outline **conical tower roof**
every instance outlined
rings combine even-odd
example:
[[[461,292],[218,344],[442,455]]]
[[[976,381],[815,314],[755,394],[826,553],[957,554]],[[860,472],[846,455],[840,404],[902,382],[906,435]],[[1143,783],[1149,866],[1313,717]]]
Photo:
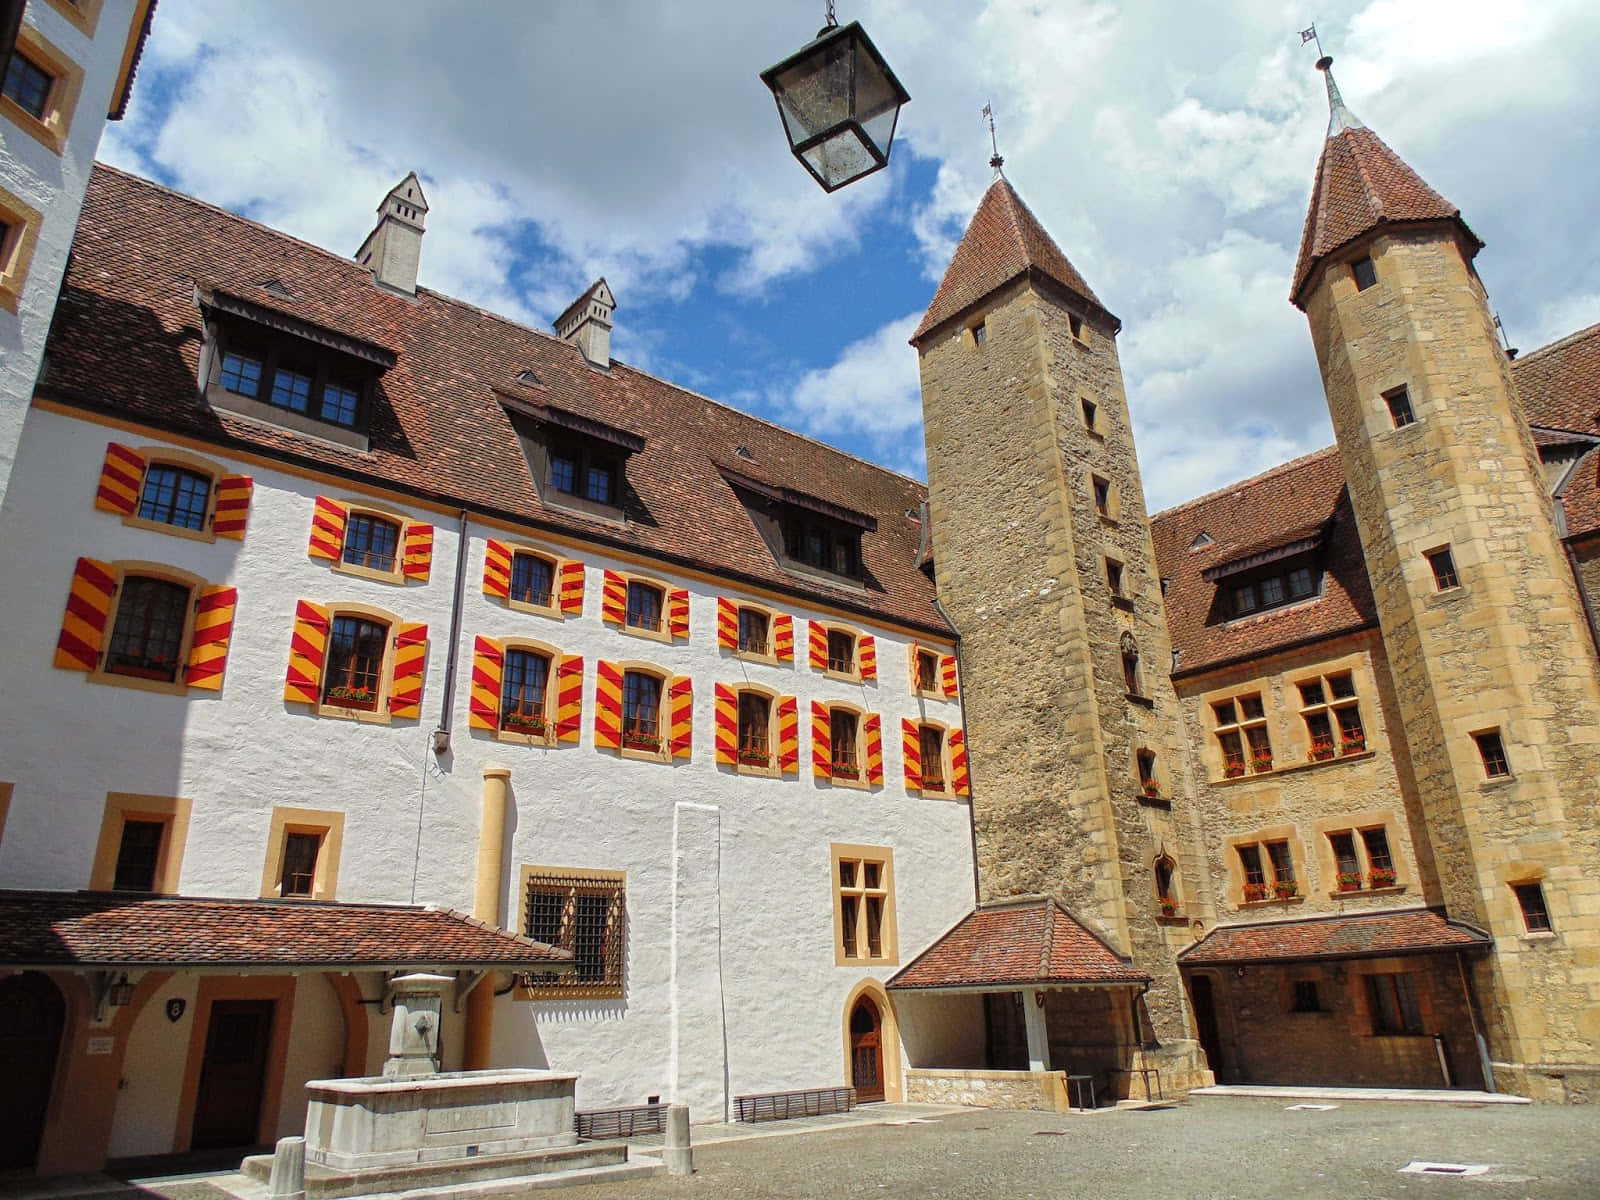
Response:
[[[1322,59],[1317,66],[1325,72],[1331,113],[1328,134],[1318,166],[1296,266],[1291,300],[1301,308],[1311,278],[1325,258],[1383,225],[1454,220],[1475,250],[1484,245],[1463,221],[1459,210],[1428,185],[1382,139],[1353,116],[1345,106],[1331,74],[1331,59]]]
[[[914,346],[929,331],[973,305],[1022,274],[1037,271],[1105,313],[1104,306],[1005,178],[1000,176],[987,190],[961,241],[925,315],[910,340]]]

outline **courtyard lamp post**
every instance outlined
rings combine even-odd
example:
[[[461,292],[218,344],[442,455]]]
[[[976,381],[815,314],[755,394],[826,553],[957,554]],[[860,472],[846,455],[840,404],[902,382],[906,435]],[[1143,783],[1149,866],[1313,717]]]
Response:
[[[839,27],[829,0],[826,24],[814,40],[784,60],[762,72],[761,79],[774,95],[791,151],[826,191],[832,192],[887,165],[900,107],[911,98],[857,21]]]

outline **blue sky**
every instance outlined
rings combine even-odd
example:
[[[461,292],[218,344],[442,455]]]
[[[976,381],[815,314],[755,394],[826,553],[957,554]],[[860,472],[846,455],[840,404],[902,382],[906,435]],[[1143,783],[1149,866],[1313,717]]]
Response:
[[[1305,8],[1264,0],[1120,5],[1089,0],[876,0],[839,6],[840,20],[861,19],[911,92],[889,170],[827,197],[789,156],[759,71],[805,42],[821,23],[821,3],[645,0],[497,0],[447,5],[410,0],[162,0],[127,120],[110,128],[100,157],[339,252],[354,252],[384,191],[413,167],[422,174],[431,204],[421,282],[543,328],[599,274],[618,296],[616,357],[911,475],[924,469],[914,352],[905,344],[990,176],[982,104],[993,101],[1008,177],[1124,326],[1120,347],[1148,500],[1158,510],[1332,441],[1305,323],[1285,297],[1326,116],[1321,80],[1295,32],[1315,16],[1349,106],[1455,204],[1489,245],[1478,264],[1514,342],[1526,350],[1600,320],[1600,226],[1592,218],[1600,171],[1600,6],[1576,0],[1370,0]]]

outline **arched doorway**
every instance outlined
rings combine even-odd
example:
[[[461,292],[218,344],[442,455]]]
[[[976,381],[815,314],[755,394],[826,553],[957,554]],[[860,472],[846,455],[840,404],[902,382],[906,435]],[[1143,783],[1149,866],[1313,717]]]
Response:
[[[56,985],[43,975],[31,972],[0,981],[0,1079],[6,1082],[0,1089],[0,1169],[26,1169],[35,1166],[53,1082],[65,1015],[65,1002]]]
[[[856,1090],[858,1103],[882,1101],[885,1097],[881,1016],[876,1005],[869,997],[861,996],[851,1013],[850,1024],[852,1083]]]

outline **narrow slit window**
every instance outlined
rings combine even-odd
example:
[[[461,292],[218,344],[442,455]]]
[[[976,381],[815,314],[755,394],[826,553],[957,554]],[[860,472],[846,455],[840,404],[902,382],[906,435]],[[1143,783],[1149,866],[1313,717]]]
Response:
[[[981,320],[972,326],[972,333],[974,346],[981,349],[987,343],[987,331],[986,322]]]
[[[1437,590],[1441,591],[1457,587],[1460,582],[1450,547],[1443,547],[1436,550],[1427,552],[1425,556],[1430,566]]]
[[[1401,428],[1414,423],[1415,419],[1407,388],[1402,386],[1384,394],[1383,398],[1386,404],[1395,428]]]
[[[1110,592],[1114,598],[1123,598],[1123,579],[1124,571],[1123,564],[1113,559],[1107,558],[1105,562],[1106,575]]]
[[[1092,483],[1094,502],[1097,513],[1103,517],[1110,517],[1110,481],[1100,476],[1092,476]]]
[[[1508,777],[1511,773],[1501,734],[1497,729],[1472,735],[1478,750],[1486,777],[1491,778]]]
[[[1097,432],[1097,404],[1084,397],[1081,401],[1083,417],[1086,428],[1092,432]]]

